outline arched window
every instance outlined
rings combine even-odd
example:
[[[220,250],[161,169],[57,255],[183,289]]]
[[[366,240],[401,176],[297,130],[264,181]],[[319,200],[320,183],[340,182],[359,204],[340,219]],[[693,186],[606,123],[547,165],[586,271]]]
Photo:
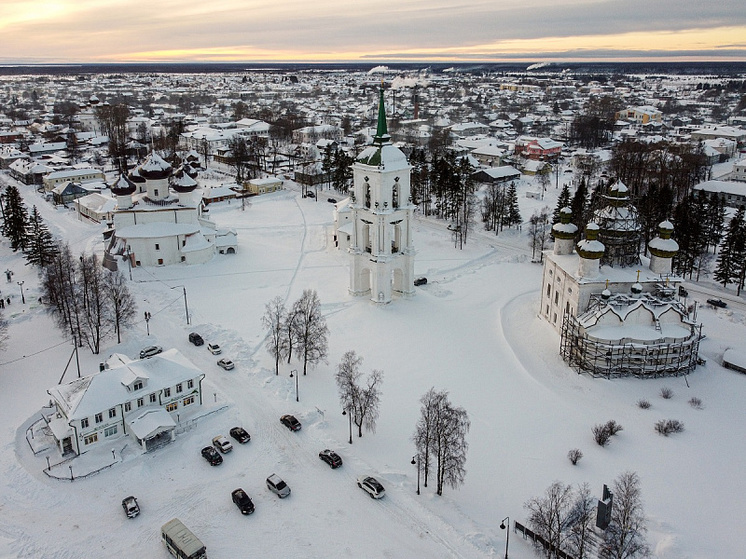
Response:
[[[399,206],[399,187],[398,183],[395,183],[392,189],[392,207],[396,210]]]
[[[370,184],[366,182],[365,185],[365,206],[366,208],[370,208],[371,204],[371,191]]]

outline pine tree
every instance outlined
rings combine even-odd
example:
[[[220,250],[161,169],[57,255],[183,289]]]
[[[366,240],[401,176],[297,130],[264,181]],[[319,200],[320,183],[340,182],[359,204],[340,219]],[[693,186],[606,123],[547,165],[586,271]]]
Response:
[[[558,223],[560,220],[560,211],[565,207],[569,207],[571,203],[571,196],[569,186],[565,182],[559,196],[557,204],[554,210],[552,218],[552,224]]]
[[[715,252],[723,237],[723,227],[725,215],[725,208],[723,200],[716,192],[712,192],[709,203],[707,220],[708,226],[708,237],[707,241],[708,245],[713,247],[713,252]]]
[[[506,205],[507,209],[507,222],[508,226],[518,225],[522,223],[522,218],[519,207],[516,187],[514,182],[511,183],[507,193],[507,201]]]
[[[26,246],[27,237],[28,212],[19,191],[14,185],[9,185],[6,190],[3,196],[3,202],[5,214],[5,220],[3,230],[3,234],[11,240],[11,247],[14,252]]]
[[[717,266],[714,273],[714,279],[725,287],[734,281],[738,278],[743,264],[739,265],[739,255],[743,263],[743,248],[744,230],[746,227],[744,220],[745,213],[744,206],[741,206],[734,217],[730,221],[728,228],[720,248],[720,252],[717,261]]]
[[[585,177],[582,177],[571,201],[571,207],[574,223],[579,226],[579,230],[582,229],[586,221],[588,210],[588,194]]]
[[[59,253],[59,248],[57,243],[45,224],[38,211],[36,206],[33,206],[29,219],[27,230],[27,243],[24,252],[28,264],[36,265],[43,267],[50,263],[54,257]]]

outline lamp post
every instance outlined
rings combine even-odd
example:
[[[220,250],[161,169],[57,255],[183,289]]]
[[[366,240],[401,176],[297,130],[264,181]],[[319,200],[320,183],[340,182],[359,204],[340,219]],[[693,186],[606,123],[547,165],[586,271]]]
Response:
[[[507,518],[504,518],[500,525],[501,530],[502,529],[506,529],[507,527],[506,534],[505,559],[508,559],[509,534],[510,528],[510,524],[509,517],[505,517]],[[505,522],[507,520],[508,523],[506,527]]]
[[[172,289],[172,290],[179,287],[182,287],[183,291],[184,303],[185,307],[186,323],[188,326],[190,323],[189,313],[188,309],[187,292],[185,286],[181,285],[178,286],[176,286],[169,288]]]
[[[23,280],[19,281],[17,283],[20,287],[20,291],[22,298],[22,303],[25,304],[25,298],[23,290],[23,286],[24,282]]]
[[[290,373],[290,378],[291,378],[295,377],[296,391],[296,402],[299,402],[299,388],[298,379],[299,375],[297,370],[292,370]]]
[[[149,335],[149,321],[151,317],[151,313],[150,313],[147,311],[145,311],[144,314],[144,318],[146,322],[146,328],[148,337]]]
[[[417,455],[415,455],[412,459],[411,464],[415,465],[416,463],[417,467],[417,489],[416,494],[420,496],[420,462]]]
[[[342,415],[348,415],[349,423],[349,439],[347,443],[352,444],[353,440],[352,439],[352,414],[350,410],[349,414],[347,410],[343,410]]]

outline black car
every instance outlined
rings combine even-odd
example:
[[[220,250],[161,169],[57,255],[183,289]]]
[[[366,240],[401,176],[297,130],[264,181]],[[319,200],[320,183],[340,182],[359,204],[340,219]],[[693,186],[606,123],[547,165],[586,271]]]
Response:
[[[327,202],[335,204],[337,203],[337,200],[335,198],[331,198],[331,197],[327,199]]]
[[[249,442],[251,438],[249,434],[246,430],[241,427],[233,427],[229,432],[231,437],[237,441],[242,444]]]
[[[194,332],[193,332],[188,335],[189,342],[190,342],[196,346],[200,346],[204,344],[204,340],[203,339],[198,333]]]
[[[417,286],[426,285],[428,281],[426,277],[420,277],[422,278],[418,278],[413,281],[414,286]]]
[[[292,431],[297,431],[301,429],[301,423],[292,415],[283,415],[280,419],[281,423],[282,423],[288,428]]]
[[[341,457],[333,451],[326,449],[319,453],[319,458],[324,461],[333,469],[340,467],[343,463]]]
[[[122,506],[125,513],[128,518],[134,518],[139,515],[140,509],[137,500],[134,496],[129,496],[122,500]]]
[[[725,308],[727,307],[727,303],[719,299],[709,299],[708,298],[707,303],[714,307]]]
[[[202,456],[209,462],[211,466],[219,465],[223,462],[223,458],[216,449],[216,448],[212,446],[207,446],[209,447],[204,447],[201,451]]]
[[[240,510],[242,514],[247,515],[252,514],[255,509],[253,502],[243,489],[239,488],[232,492],[232,499],[234,503]]]

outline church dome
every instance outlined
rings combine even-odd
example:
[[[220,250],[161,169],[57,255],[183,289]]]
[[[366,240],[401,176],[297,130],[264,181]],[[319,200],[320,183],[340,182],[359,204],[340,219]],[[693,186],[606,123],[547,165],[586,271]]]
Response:
[[[596,260],[601,259],[605,251],[605,246],[597,239],[600,227],[595,223],[592,222],[587,225],[585,230],[586,238],[577,243],[576,249],[581,258],[592,260]]]
[[[125,196],[133,194],[137,188],[134,182],[129,179],[122,173],[111,187],[111,190],[114,195],[121,196]]]
[[[170,185],[175,191],[181,193],[191,192],[199,185],[188,173],[182,166],[181,166],[171,178]]]
[[[658,227],[659,235],[650,241],[648,245],[648,249],[652,255],[662,258],[671,258],[676,255],[679,249],[679,245],[675,240],[671,238],[674,228],[671,222],[667,220],[661,222]]]
[[[167,178],[170,174],[171,170],[171,166],[155,152],[152,152],[140,167],[139,170],[141,176],[148,180],[155,180]]]
[[[560,210],[560,222],[554,224],[552,228],[552,233],[555,239],[574,239],[579,227],[570,222],[572,215],[571,209],[569,207],[565,207]]]
[[[377,166],[390,170],[395,169],[403,169],[408,167],[408,163],[405,155],[400,149],[389,143],[388,144],[378,145],[374,144],[368,147],[359,154],[357,158],[358,162],[366,165]]]
[[[129,180],[137,184],[143,184],[146,182],[144,177],[140,175],[139,168],[134,168],[129,174]]]

